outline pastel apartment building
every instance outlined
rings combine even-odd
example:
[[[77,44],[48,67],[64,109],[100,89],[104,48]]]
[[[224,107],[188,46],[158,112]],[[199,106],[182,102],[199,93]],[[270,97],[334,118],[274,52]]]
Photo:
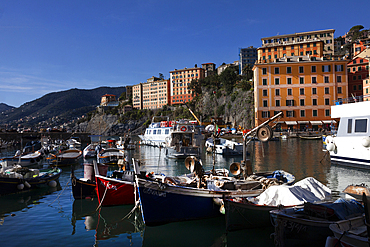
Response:
[[[146,83],[141,83],[133,86],[132,92],[133,98],[133,108],[140,109],[154,109],[161,108],[165,105],[169,105],[169,96],[170,80],[161,79],[153,76],[154,77],[148,78]]]
[[[328,30],[323,30],[297,33],[284,35],[279,35],[263,38],[261,39],[262,43],[262,47],[257,49],[258,57],[258,62],[270,62],[271,59],[275,59],[280,58],[286,56],[304,56],[308,55],[318,57],[329,57],[334,55],[334,29],[326,29]]]
[[[193,98],[193,92],[190,90],[188,88],[192,80],[196,80],[205,78],[205,70],[196,65],[192,68],[187,68],[176,70],[170,71],[170,105],[182,104],[191,101]]]
[[[348,90],[349,92],[348,97],[353,97],[362,96],[364,93],[363,87],[365,86],[363,81],[369,78],[369,70],[370,52],[370,48],[367,48],[361,52],[354,57],[347,65],[348,75]]]
[[[306,128],[313,129],[328,128],[331,122],[331,117],[330,108],[334,101],[346,98],[348,94],[347,71],[347,60],[328,60],[311,56],[285,56],[287,57],[278,58],[266,63],[256,63],[253,68],[254,74],[255,126],[257,126],[282,110],[284,115],[279,124],[282,129],[297,129],[302,130]]]

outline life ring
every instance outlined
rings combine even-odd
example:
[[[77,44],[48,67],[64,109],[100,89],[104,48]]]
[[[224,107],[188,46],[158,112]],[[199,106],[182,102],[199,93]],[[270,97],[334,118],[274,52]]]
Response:
[[[179,129],[182,131],[186,131],[188,129],[184,126],[183,126]]]

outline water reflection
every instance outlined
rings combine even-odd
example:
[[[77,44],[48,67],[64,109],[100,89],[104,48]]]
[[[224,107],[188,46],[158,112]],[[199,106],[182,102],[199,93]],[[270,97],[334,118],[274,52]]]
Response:
[[[125,237],[130,242],[135,241],[135,246],[142,246],[142,235],[144,230],[144,226],[139,209],[133,210],[134,206],[132,205],[128,205],[108,207],[102,207],[98,208],[99,204],[97,199],[93,199],[91,200],[75,200],[73,203],[73,209],[71,221],[73,227],[72,236],[82,229],[77,229],[79,224],[77,224],[79,220],[84,220],[84,227],[86,231],[95,230],[95,245],[101,245],[106,240]],[[134,237],[133,235],[139,235]]]

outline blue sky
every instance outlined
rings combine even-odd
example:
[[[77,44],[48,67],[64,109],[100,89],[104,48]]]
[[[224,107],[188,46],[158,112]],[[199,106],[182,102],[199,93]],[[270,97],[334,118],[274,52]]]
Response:
[[[344,34],[353,26],[362,25],[369,30],[369,18],[370,0],[362,0],[351,3],[343,0],[331,1],[247,1],[219,0],[209,1],[139,0],[135,1],[117,0],[96,1],[92,0],[1,0],[0,5],[0,102],[17,107],[25,103],[39,98],[48,93],[76,88],[89,89],[105,86],[115,87],[136,84],[161,73],[168,79],[171,70],[212,62],[217,66],[238,60],[238,50],[249,46],[260,47],[262,37],[306,31],[329,29],[335,29],[335,38]]]

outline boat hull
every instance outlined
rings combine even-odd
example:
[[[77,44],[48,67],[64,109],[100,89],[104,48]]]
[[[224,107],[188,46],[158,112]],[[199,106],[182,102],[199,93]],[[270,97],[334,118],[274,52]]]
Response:
[[[191,187],[186,187],[167,184],[155,181],[151,181],[138,178],[138,186],[143,219],[146,225],[159,225],[174,222],[191,220],[215,217],[223,215],[220,212],[220,205],[215,204],[214,200],[215,198],[220,199],[227,193],[205,189],[199,189]],[[256,196],[262,192],[262,190],[254,190],[256,191],[239,192],[239,196]]]
[[[245,203],[237,202],[227,199],[224,201],[226,224],[226,230],[233,231],[243,229],[255,228],[260,227],[272,227],[269,211],[277,209],[277,207],[271,206],[257,205],[249,203]]]
[[[325,246],[326,240],[328,236],[332,236],[333,234],[329,228],[329,225],[335,222],[330,221],[318,221],[290,216],[285,214],[279,213],[278,209],[270,212],[273,224],[275,228],[275,242],[277,242],[282,246]]]
[[[30,178],[18,178],[4,177],[0,177],[0,195],[3,195],[15,193],[26,191],[38,188],[38,187],[47,186],[52,181],[57,181],[59,178],[61,173],[61,169],[58,169],[57,171],[51,174],[47,174],[43,176],[34,177]],[[41,173],[47,170],[40,170],[40,174]],[[26,181],[30,185],[28,186],[26,185]],[[17,186],[21,184],[24,186]]]
[[[73,177],[72,180],[72,191],[74,199],[87,199],[97,197],[96,189],[96,185],[95,181],[87,180],[86,181]]]
[[[129,204],[134,204],[135,200],[134,186],[134,182],[127,181],[110,178],[98,175],[95,175],[96,183],[96,189],[99,202],[102,206],[124,205]]]

